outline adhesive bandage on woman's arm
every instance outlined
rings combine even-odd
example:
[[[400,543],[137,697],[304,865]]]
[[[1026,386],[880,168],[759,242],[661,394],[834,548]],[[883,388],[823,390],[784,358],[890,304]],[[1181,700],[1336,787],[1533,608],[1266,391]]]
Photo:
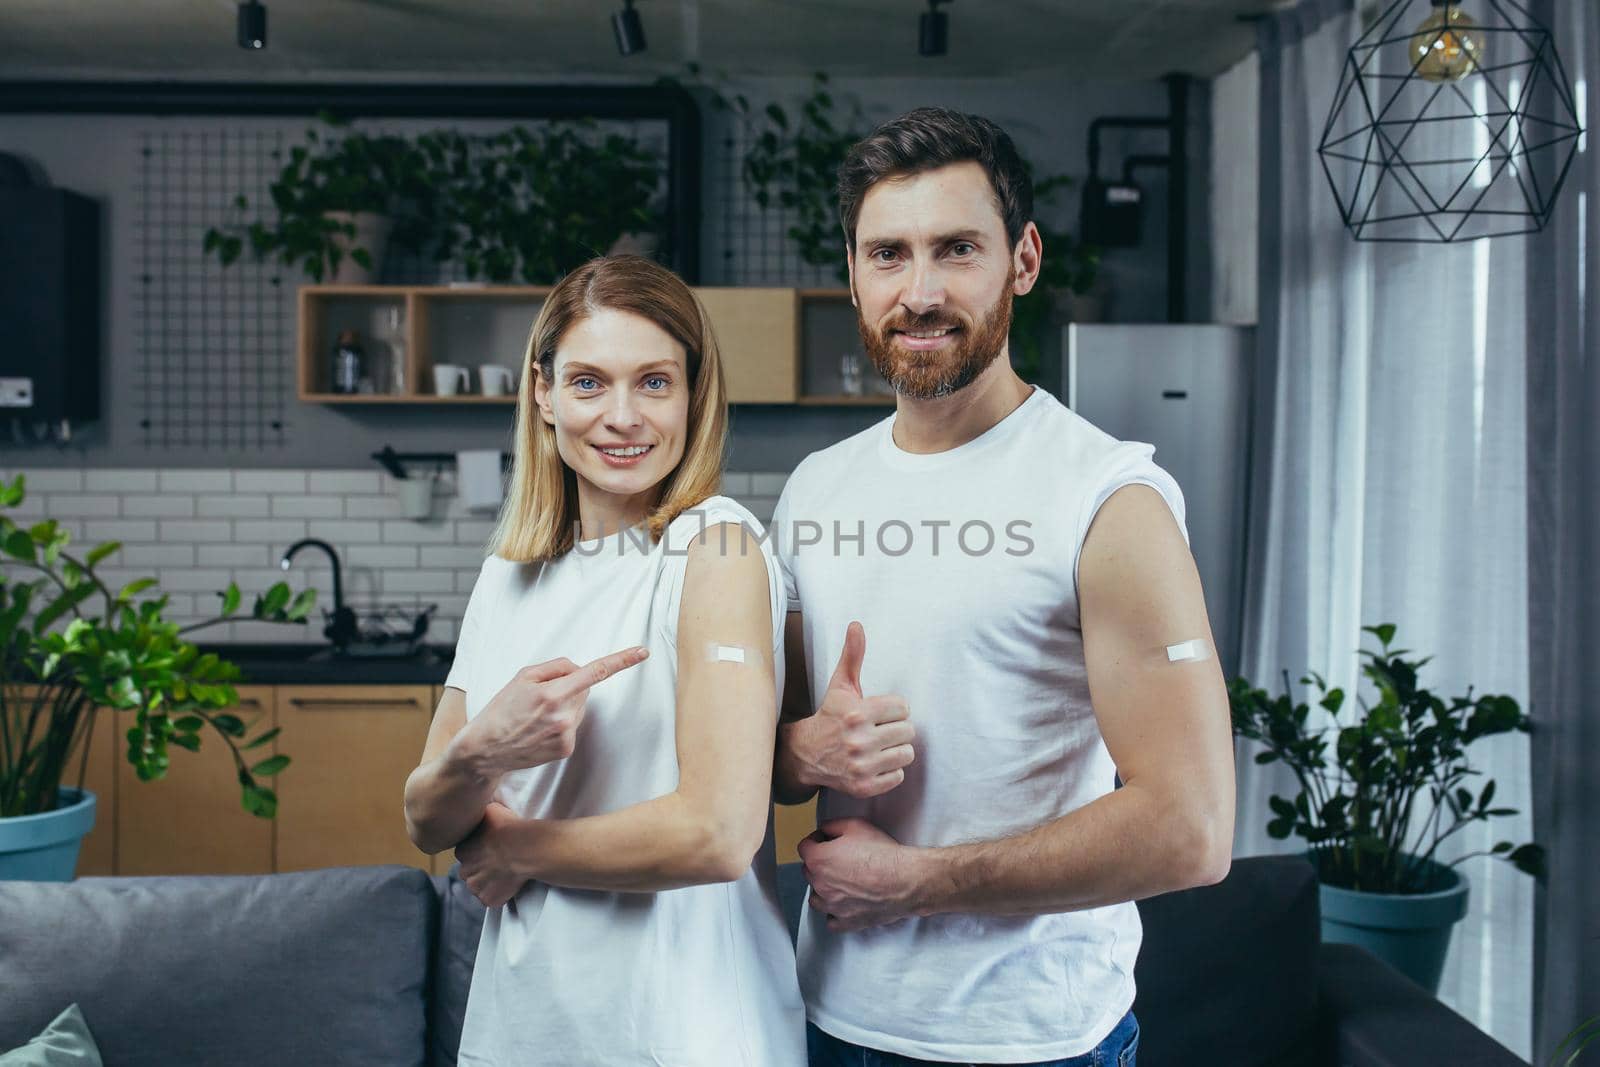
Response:
[[[1167,661],[1174,663],[1181,662],[1202,661],[1208,659],[1211,654],[1211,648],[1208,642],[1203,639],[1196,638],[1183,641],[1166,647]]]
[[[707,645],[707,659],[712,662],[722,662],[743,664],[759,662],[759,651],[742,646],[721,644],[716,642],[712,642]]]

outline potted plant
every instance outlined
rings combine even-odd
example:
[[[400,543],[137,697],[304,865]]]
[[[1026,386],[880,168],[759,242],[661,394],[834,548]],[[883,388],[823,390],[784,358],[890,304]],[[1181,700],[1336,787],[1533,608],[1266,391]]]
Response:
[[[1302,836],[1320,881],[1323,940],[1361,944],[1435,993],[1454,924],[1465,912],[1468,885],[1456,866],[1472,856],[1492,854],[1537,877],[1544,871],[1541,847],[1507,842],[1442,863],[1437,857],[1440,844],[1473,823],[1516,814],[1516,809],[1493,806],[1496,785],[1491,779],[1475,791],[1461,784],[1478,773],[1469,766],[1464,751],[1479,738],[1530,729],[1529,720],[1510,696],[1465,694],[1446,701],[1419,685],[1419,670],[1431,657],[1409,662],[1405,649],[1390,649],[1394,624],[1362,627],[1380,641],[1380,651],[1362,650],[1364,676],[1375,685],[1380,699],[1370,705],[1358,696],[1363,714],[1341,723],[1346,694],[1311,671],[1299,682],[1316,685],[1323,695],[1317,704],[1335,719],[1333,727],[1308,729],[1309,706],[1292,703],[1286,671],[1283,696],[1273,698],[1239,677],[1228,685],[1235,734],[1262,743],[1256,764],[1282,762],[1295,774],[1300,790],[1293,799],[1272,795],[1268,833],[1276,839]],[[1415,826],[1418,799],[1425,795],[1432,806]]]
[[[662,170],[659,153],[619,133],[603,134],[592,120],[544,124],[533,130],[518,125],[491,135],[469,135],[447,128],[409,137],[340,132],[346,125],[324,115],[332,131],[307,130],[309,146],[296,146],[270,190],[276,218],[208,230],[202,247],[227,267],[247,249],[258,258],[274,256],[285,266],[298,266],[317,282],[366,283],[388,235],[388,245],[443,263],[455,259],[469,280],[550,284],[577,264],[624,241],[630,249],[655,249],[665,229],[660,197]],[[242,194],[233,203],[240,213],[249,209]]]
[[[326,280],[341,284],[369,284],[388,243],[420,251],[426,246],[436,193],[423,158],[409,139],[393,135],[372,135],[348,130],[348,123],[324,112],[325,131],[306,130],[307,145],[294,146],[269,191],[276,218],[234,223],[206,231],[203,252],[216,255],[223,267],[235,262],[247,247],[257,259],[273,257],[284,266],[298,267],[318,282]],[[241,216],[251,208],[243,194],[236,196],[232,206]]]
[[[662,166],[658,153],[627,136],[602,132],[595,122],[544,123],[534,131],[519,125],[489,136],[468,136],[452,130],[433,131],[418,138],[417,147],[436,195],[431,243],[436,260],[458,259],[469,278],[505,283],[516,279],[547,285],[590,257],[617,247],[653,255],[665,230],[661,199]]]
[[[252,726],[228,710],[237,704],[238,667],[212,653],[202,654],[180,635],[233,617],[242,598],[235,584],[222,593],[218,616],[183,628],[163,618],[167,597],[142,597],[156,584],[153,578],[138,579],[113,592],[94,568],[121,547],[117,542],[104,543],[80,555],[70,550],[70,533],[50,519],[26,527],[0,513],[0,718],[0,879],[71,880],[81,838],[93,824],[96,798],[81,786],[92,734],[100,710],[128,718],[127,757],[141,782],[158,779],[167,773],[169,745],[198,751],[203,729],[214,729],[232,751],[245,810],[269,819],[276,811],[276,794],[257,780],[273,777],[290,763],[286,754],[251,762],[245,753],[271,742],[279,731],[267,729],[246,740]],[[316,599],[314,589],[294,596],[286,583],[279,583],[255,600],[250,619],[303,625]],[[0,484],[0,509],[14,507],[25,499],[24,475]],[[76,789],[62,786],[72,752],[82,752]]]

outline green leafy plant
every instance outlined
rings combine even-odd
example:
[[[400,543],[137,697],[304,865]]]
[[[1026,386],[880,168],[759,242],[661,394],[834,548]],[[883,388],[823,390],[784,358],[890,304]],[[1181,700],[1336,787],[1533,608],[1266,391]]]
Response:
[[[157,584],[155,578],[140,578],[113,592],[94,568],[121,548],[118,542],[103,543],[80,555],[70,550],[71,534],[52,519],[25,526],[0,513],[0,722],[0,818],[53,811],[71,752],[81,749],[80,789],[98,709],[130,715],[126,755],[141,782],[162,778],[168,770],[170,745],[198,751],[205,727],[215,730],[232,751],[245,810],[269,819],[276,813],[276,793],[258,781],[277,774],[290,764],[287,755],[273,755],[253,763],[244,754],[271,742],[279,732],[272,728],[245,741],[251,727],[229,709],[238,704],[238,667],[213,653],[202,653],[180,635],[231,619],[241,606],[241,592],[233,583],[221,594],[218,615],[183,628],[163,618],[167,597],[139,598]],[[262,621],[303,625],[316,600],[314,589],[295,594],[281,581],[256,599],[249,618]],[[24,500],[26,482],[20,473],[10,484],[0,482],[0,508],[13,508]]]
[[[614,133],[601,137],[595,123],[582,121],[542,126],[534,132],[518,126],[488,137],[468,137],[454,131],[437,131],[417,139],[430,179],[439,191],[431,241],[437,261],[458,256],[470,277],[505,283],[516,277],[537,284],[549,284],[583,261],[604,253],[622,235],[638,232],[661,240],[665,235],[664,214],[658,207],[662,173],[659,155],[630,138]]]
[[[1043,251],[1039,276],[1033,288],[1014,302],[1012,336],[1019,349],[1014,361],[1020,376],[1031,381],[1037,374],[1042,361],[1041,335],[1053,319],[1052,310],[1057,294],[1068,291],[1081,295],[1087,293],[1095,283],[1100,257],[1099,249],[1079,241],[1068,231],[1055,228],[1044,216],[1054,205],[1057,194],[1071,187],[1074,180],[1067,175],[1057,175],[1034,181],[1036,225],[1040,233]]]
[[[805,264],[831,268],[841,285],[848,283],[837,204],[838,170],[851,146],[871,132],[858,100],[834,95],[827,73],[816,72],[808,93],[792,111],[775,102],[755,113],[744,94],[726,94],[714,84],[706,83],[717,105],[751,124],[752,139],[742,164],[743,179],[757,204],[764,209],[779,207],[796,216],[786,232]],[[1049,320],[1054,293],[1067,289],[1082,294],[1094,284],[1099,261],[1098,251],[1077,241],[1070,233],[1036,217],[1046,251],[1038,284],[1013,304],[1013,364],[1024,379],[1036,380],[1042,361],[1040,338]],[[1073,185],[1070,176],[1034,177],[1036,215],[1046,208],[1056,193]],[[699,66],[690,65],[691,77],[704,78]]]
[[[329,213],[374,213],[391,220],[390,242],[393,246],[421,251],[431,243],[438,191],[424,157],[409,138],[391,135],[373,135],[347,130],[347,124],[324,113],[325,130],[307,129],[307,144],[294,146],[269,191],[274,217],[207,230],[202,251],[216,255],[223,267],[234,263],[247,248],[258,259],[273,257],[285,267],[297,266],[318,282],[337,270],[347,247],[352,260],[369,270],[374,266],[371,250],[350,244],[358,233],[354,222],[329,217]],[[232,207],[242,215],[251,209],[247,197],[236,195]]]
[[[1419,671],[1432,657],[1411,661],[1402,658],[1408,649],[1390,649],[1394,624],[1362,627],[1380,640],[1380,651],[1362,650],[1364,675],[1378,688],[1379,700],[1371,705],[1357,695],[1364,714],[1339,725],[1346,694],[1310,671],[1299,682],[1316,685],[1323,695],[1317,704],[1336,720],[1332,728],[1308,729],[1310,706],[1291,702],[1287,671],[1284,675],[1285,694],[1275,699],[1238,677],[1228,685],[1234,732],[1266,746],[1254,759],[1258,765],[1281,761],[1295,774],[1301,790],[1293,800],[1273,795],[1268,833],[1277,840],[1296,834],[1308,841],[1325,884],[1374,893],[1418,893],[1431,891],[1430,866],[1441,843],[1472,823],[1516,814],[1516,809],[1493,806],[1496,784],[1490,779],[1475,793],[1461,784],[1476,773],[1466,762],[1465,749],[1480,738],[1530,729],[1529,720],[1510,696],[1465,694],[1446,701],[1419,685]],[[1490,851],[1465,854],[1445,866],[1485,853],[1500,857],[1529,875],[1543,876],[1543,851],[1538,845],[1498,842]],[[1425,793],[1433,809],[1418,827],[1412,825],[1415,803]],[[1331,734],[1333,763],[1328,761]]]
[[[1568,1057],[1560,1063],[1560,1067],[1572,1067],[1587,1046],[1600,1039],[1600,1015],[1596,1015],[1587,1020],[1563,1038],[1553,1054],[1551,1062],[1553,1067],[1564,1054]]]
[[[743,161],[742,175],[757,204],[765,209],[775,205],[793,211],[797,219],[786,231],[807,265],[832,267],[841,284],[848,282],[837,204],[838,169],[851,146],[867,135],[868,127],[859,103],[851,98],[839,104],[830,90],[828,74],[815,72],[809,94],[800,103],[793,118],[779,103],[769,103],[758,116],[750,115],[748,100],[741,94],[731,98],[732,110],[755,123],[754,136]]]
[[[533,131],[517,126],[486,137],[444,128],[411,137],[350,132],[347,124],[324,114],[327,130],[308,129],[306,146],[296,146],[269,191],[275,216],[208,230],[202,248],[228,267],[247,250],[259,259],[274,256],[285,266],[298,266],[318,282],[336,270],[357,228],[351,222],[329,218],[328,212],[373,212],[390,219],[389,246],[443,263],[457,256],[469,280],[552,282],[581,261],[604,252],[623,234],[642,233],[660,239],[666,231],[659,203],[662,167],[658,152],[617,133],[601,136],[593,121],[546,124]],[[349,256],[365,268],[374,266],[370,250],[352,246]],[[250,209],[246,197],[237,196],[233,207],[242,214]]]

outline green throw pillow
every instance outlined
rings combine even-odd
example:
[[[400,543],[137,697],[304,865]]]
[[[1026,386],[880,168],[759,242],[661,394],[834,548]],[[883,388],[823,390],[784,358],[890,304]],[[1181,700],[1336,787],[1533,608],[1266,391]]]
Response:
[[[0,1053],[0,1067],[102,1067],[102,1059],[90,1033],[78,1005],[74,1003],[58,1015],[43,1032],[23,1046],[10,1052]]]

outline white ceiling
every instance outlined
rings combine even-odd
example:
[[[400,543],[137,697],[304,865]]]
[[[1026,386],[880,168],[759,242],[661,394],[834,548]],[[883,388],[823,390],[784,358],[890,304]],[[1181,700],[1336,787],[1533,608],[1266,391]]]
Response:
[[[608,18],[622,0],[265,0],[269,14],[268,49],[251,53],[235,45],[235,0],[0,0],[0,78],[147,78],[210,79],[443,75],[459,80],[605,79],[680,74],[689,60],[736,76],[802,74],[822,69],[839,76],[925,76],[998,77],[1011,73],[1050,71],[1085,80],[1146,80],[1174,71],[1212,77],[1243,57],[1253,46],[1254,30],[1235,16],[1272,7],[1272,0],[955,0],[940,7],[949,16],[950,50],[943,58],[917,55],[917,21],[925,0],[637,0],[650,47],[630,58],[617,55]]]

